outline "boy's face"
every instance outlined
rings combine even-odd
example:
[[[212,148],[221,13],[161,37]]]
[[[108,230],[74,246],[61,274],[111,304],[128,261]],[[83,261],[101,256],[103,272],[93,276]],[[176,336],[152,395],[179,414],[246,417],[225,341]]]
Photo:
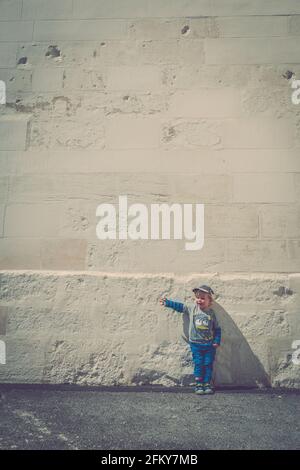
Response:
[[[200,291],[195,291],[195,302],[198,304],[201,309],[205,309],[209,307],[211,303],[211,297],[207,293]]]

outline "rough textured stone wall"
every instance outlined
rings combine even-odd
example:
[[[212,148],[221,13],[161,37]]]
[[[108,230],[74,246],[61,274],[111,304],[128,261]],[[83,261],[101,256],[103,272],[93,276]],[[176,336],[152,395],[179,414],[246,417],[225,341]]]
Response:
[[[190,349],[186,341],[188,320],[185,316],[160,306],[158,300],[162,291],[191,302],[191,289],[197,283],[210,282],[218,292],[214,305],[222,328],[224,341],[218,351],[214,374],[217,385],[300,387],[299,365],[292,363],[292,341],[300,335],[299,308],[300,274],[249,275],[245,274],[210,274],[183,276],[144,274],[84,273],[11,271],[1,275],[2,319],[2,336],[7,338],[7,366],[0,366],[0,381],[7,382],[70,383],[96,385],[140,385],[144,384],[187,385],[193,383],[193,368]]]
[[[280,384],[297,388],[300,383],[300,366],[291,362],[292,342],[299,338],[300,211],[300,106],[291,102],[293,80],[300,80],[300,2],[296,0],[195,0],[191,1],[125,0],[0,0],[0,78],[6,85],[6,105],[0,105],[0,267],[1,271],[0,338],[7,346],[7,364],[0,366],[1,381],[35,382],[124,383],[178,383],[189,380],[192,368],[186,343],[178,334],[182,325],[174,312],[164,310],[156,303],[163,292],[179,300],[190,297],[189,287],[202,281],[213,285],[225,318],[224,342],[218,353],[217,382],[231,384]],[[126,194],[130,203],[205,203],[205,243],[200,251],[185,251],[184,240],[98,240],[96,236],[96,207],[105,201],[118,205],[118,196]]]

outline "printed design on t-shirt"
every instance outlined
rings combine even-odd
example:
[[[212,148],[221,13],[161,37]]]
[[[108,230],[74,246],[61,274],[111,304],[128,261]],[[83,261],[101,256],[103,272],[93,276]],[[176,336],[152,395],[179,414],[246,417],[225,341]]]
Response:
[[[203,313],[198,313],[194,315],[194,323],[196,331],[198,331],[201,336],[206,339],[209,340],[213,338],[211,330],[212,328],[212,319],[211,315]]]

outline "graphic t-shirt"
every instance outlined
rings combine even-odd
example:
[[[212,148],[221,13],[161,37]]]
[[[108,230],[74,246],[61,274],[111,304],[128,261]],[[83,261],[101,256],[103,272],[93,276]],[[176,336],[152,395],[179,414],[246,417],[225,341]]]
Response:
[[[206,310],[202,310],[195,304],[191,305],[184,305],[183,312],[189,314],[189,340],[192,342],[211,345],[215,340],[219,343],[219,338],[221,330],[218,323],[215,313],[211,307]]]
[[[203,339],[205,339],[209,341],[213,339],[213,336],[211,330],[212,317],[209,315],[201,311],[200,313],[196,313],[193,317],[194,323],[194,327]]]
[[[190,321],[193,320],[193,324],[191,330],[192,335],[195,339],[200,340],[204,340],[208,342],[212,341],[214,336],[213,333],[213,322],[212,315],[205,312],[199,309],[199,311],[194,313]]]
[[[213,343],[220,344],[221,338],[221,328],[219,324],[213,308],[209,308],[205,311],[200,309],[200,308],[196,303],[192,304],[187,304],[170,300],[172,299],[166,299],[165,306],[173,309],[181,313],[187,314],[189,317],[189,341],[191,342],[200,344],[204,346],[211,346]]]

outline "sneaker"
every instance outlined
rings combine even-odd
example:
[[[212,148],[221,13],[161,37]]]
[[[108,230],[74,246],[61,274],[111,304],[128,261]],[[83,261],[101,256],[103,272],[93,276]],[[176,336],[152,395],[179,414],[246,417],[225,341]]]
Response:
[[[195,389],[195,393],[201,395],[199,394],[204,394],[204,389],[203,384],[200,383],[196,385]]]
[[[214,390],[210,383],[206,383],[205,385],[204,383],[203,389],[203,393],[206,394],[213,394],[214,392]]]

